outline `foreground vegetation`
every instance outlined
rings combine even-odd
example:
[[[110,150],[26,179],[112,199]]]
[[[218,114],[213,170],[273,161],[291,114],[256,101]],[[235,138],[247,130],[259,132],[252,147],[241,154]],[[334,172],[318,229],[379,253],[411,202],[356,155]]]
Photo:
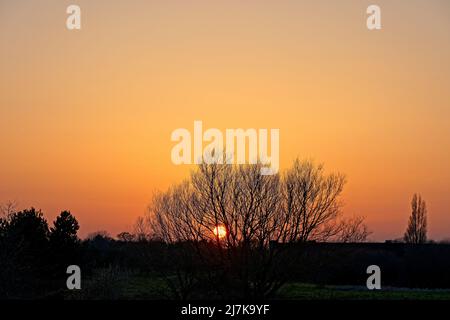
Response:
[[[324,286],[311,284],[293,283],[289,283],[280,289],[277,298],[282,299],[309,300],[450,300],[450,290],[431,289],[388,288],[371,291],[364,287],[350,286]]]
[[[438,289],[402,288],[388,287],[372,291],[363,286],[350,286],[322,285],[293,282],[284,285],[272,299],[279,300],[450,300],[450,290],[446,289]],[[128,300],[148,300],[171,299],[169,294],[170,290],[165,279],[154,276],[149,276],[136,275],[116,281],[113,287],[104,292],[105,286],[101,285],[97,290],[90,290],[89,287],[100,284],[97,280],[88,284],[88,290],[74,293],[66,294],[65,298],[70,299],[109,299],[115,296],[116,298]],[[96,295],[89,297],[89,293]]]

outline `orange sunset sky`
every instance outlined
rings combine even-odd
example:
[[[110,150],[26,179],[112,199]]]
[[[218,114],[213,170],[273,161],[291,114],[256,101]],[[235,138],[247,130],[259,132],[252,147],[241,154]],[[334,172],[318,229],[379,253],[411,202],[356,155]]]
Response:
[[[112,235],[131,229],[135,218],[144,213],[154,191],[164,189],[188,176],[191,167],[172,165],[170,133],[177,128],[193,129],[193,120],[202,120],[205,128],[280,128],[280,169],[286,168],[295,157],[314,159],[325,164],[326,170],[346,173],[348,181],[343,197],[345,215],[363,215],[372,233],[371,240],[381,241],[402,236],[410,213],[410,201],[414,192],[420,192],[427,202],[429,215],[429,237],[438,240],[450,237],[450,2],[446,0],[350,1],[234,1],[40,0],[0,0],[0,203],[15,199],[21,208],[32,206],[42,209],[50,222],[62,210],[69,209],[81,223],[81,237],[98,230],[106,230]],[[382,31],[369,31],[366,26],[366,7],[374,2],[382,9]],[[81,31],[66,30],[66,7],[74,3],[81,7]]]

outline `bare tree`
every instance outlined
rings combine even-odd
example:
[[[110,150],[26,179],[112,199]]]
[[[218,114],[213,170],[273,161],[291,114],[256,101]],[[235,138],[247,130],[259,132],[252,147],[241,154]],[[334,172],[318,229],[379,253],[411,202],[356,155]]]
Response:
[[[0,216],[5,216],[3,217],[7,218],[15,212],[17,208],[17,202],[15,201],[9,201],[3,204],[0,204]]]
[[[285,225],[280,229],[279,238],[282,242],[304,242],[310,240],[323,241],[328,239],[335,235],[339,230],[335,223],[340,213],[342,203],[339,198],[346,181],[345,176],[339,173],[326,175],[322,165],[316,165],[311,161],[304,161],[302,162],[297,159],[294,163],[292,168],[287,171],[283,181],[283,206],[282,215],[284,215]]]
[[[146,222],[144,217],[138,217],[135,222],[135,223],[133,227],[133,236],[135,240],[140,241],[146,241],[150,239],[150,232],[148,224]]]
[[[412,210],[407,229],[404,235],[404,242],[408,243],[418,244],[427,242],[427,211],[425,202],[420,195],[414,194],[411,204]]]
[[[339,226],[339,231],[337,235],[335,240],[338,242],[347,243],[358,243],[367,241],[368,236],[372,233],[368,228],[364,221],[364,217],[359,216],[355,216],[350,218],[342,219]]]
[[[239,285],[245,296],[257,296],[262,297],[272,294],[284,283],[285,279],[277,263],[282,255],[282,248],[291,243],[302,243],[310,240],[323,241],[345,233],[345,241],[364,239],[366,231],[361,232],[362,220],[352,220],[354,231],[347,224],[337,223],[341,208],[340,196],[346,179],[342,174],[325,174],[322,166],[309,161],[296,160],[291,168],[282,175],[265,176],[260,174],[260,165],[201,164],[191,175],[191,179],[155,196],[149,208],[148,219],[153,236],[169,244],[184,242],[192,243],[201,261],[208,263],[215,263],[221,267],[226,275],[235,274],[239,275]],[[275,250],[269,248],[271,243],[278,243]],[[224,233],[215,232],[219,227],[224,229]],[[216,244],[213,248],[204,245],[204,243]],[[250,267],[257,264],[257,268]]]
[[[259,240],[260,244],[267,246],[269,241],[288,242],[304,242],[310,240],[325,240],[336,234],[340,229],[334,223],[340,214],[341,204],[339,198],[345,183],[345,177],[340,174],[325,175],[321,165],[317,166],[313,162],[296,160],[292,168],[287,171],[283,178],[278,175],[264,176],[259,173],[260,165],[236,166],[214,164],[210,165],[202,164],[191,176],[191,180],[183,183],[155,196],[149,208],[149,220],[154,234],[163,240],[170,242],[184,240],[215,240],[225,244],[229,247],[253,240]],[[214,234],[214,228],[219,225],[227,227],[226,239],[221,242]]]

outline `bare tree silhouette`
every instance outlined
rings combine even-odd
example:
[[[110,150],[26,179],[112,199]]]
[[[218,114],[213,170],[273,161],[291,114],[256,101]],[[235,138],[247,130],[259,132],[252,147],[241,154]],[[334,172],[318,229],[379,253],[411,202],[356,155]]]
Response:
[[[411,204],[412,210],[411,216],[410,216],[407,229],[404,235],[404,242],[409,243],[418,244],[427,242],[427,211],[425,202],[420,195],[414,194]]]
[[[145,241],[149,240],[149,233],[150,233],[148,225],[143,217],[138,217],[135,222],[133,228],[133,233],[132,235],[135,241]]]
[[[341,211],[340,195],[345,183],[345,177],[340,173],[325,174],[322,165],[317,165],[310,161],[295,160],[291,168],[282,175],[265,176],[260,174],[260,165],[201,164],[196,171],[192,172],[190,179],[163,192],[155,195],[149,207],[147,219],[153,236],[169,244],[184,242],[192,245],[198,255],[198,261],[217,265],[225,275],[234,275],[239,290],[244,296],[263,297],[273,294],[286,280],[286,275],[282,271],[283,252],[282,248],[289,243],[303,243],[311,240],[324,241],[345,234],[344,241],[366,239],[368,230],[360,228],[364,225],[362,220],[338,221]],[[221,235],[215,231],[219,226],[227,231]],[[204,244],[213,242],[213,247]],[[269,246],[274,243],[281,245]]]
[[[359,216],[355,216],[347,219],[342,219],[339,226],[340,229],[336,238],[336,242],[349,243],[358,243],[367,241],[368,236],[372,233],[364,222],[364,217]]]
[[[0,216],[2,216],[7,219],[9,217],[15,212],[16,212],[17,206],[17,202],[15,201],[7,201],[6,203],[2,204],[0,204]]]

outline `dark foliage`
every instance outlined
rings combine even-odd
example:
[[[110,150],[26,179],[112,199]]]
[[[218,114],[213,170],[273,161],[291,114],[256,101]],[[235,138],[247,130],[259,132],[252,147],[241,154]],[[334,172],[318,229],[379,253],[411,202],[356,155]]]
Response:
[[[362,243],[326,243],[314,242],[282,244],[271,243],[266,252],[254,252],[251,247],[235,247],[233,252],[218,247],[215,241],[182,241],[171,243],[153,240],[132,241],[131,237],[124,237],[120,240],[114,240],[105,233],[97,233],[82,242],[77,238],[78,224],[75,218],[66,210],[56,218],[50,230],[41,212],[33,208],[12,214],[0,220],[0,298],[61,298],[112,299],[123,298],[124,291],[120,290],[122,284],[127,282],[130,275],[138,275],[141,279],[161,280],[169,286],[158,292],[156,298],[196,299],[224,299],[256,296],[247,291],[261,292],[266,291],[258,287],[267,283],[265,277],[275,276],[282,280],[331,285],[353,285],[364,286],[367,278],[366,267],[372,264],[380,265],[382,272],[382,286],[420,288],[450,288],[450,244]],[[76,264],[82,268],[83,284],[79,297],[65,288],[67,265]],[[266,260],[261,258],[261,254],[276,256],[275,262],[270,264],[270,269],[260,267]],[[232,257],[229,263],[223,263],[224,259],[219,259],[220,254]]]
[[[65,269],[68,265],[69,260],[74,256],[79,241],[76,235],[78,224],[75,218],[67,212],[63,212],[57,219],[53,228],[49,229],[48,225],[41,211],[32,208],[19,212],[15,212],[2,219],[0,225],[0,297],[13,298],[31,298],[44,295],[60,288],[65,275]]]

